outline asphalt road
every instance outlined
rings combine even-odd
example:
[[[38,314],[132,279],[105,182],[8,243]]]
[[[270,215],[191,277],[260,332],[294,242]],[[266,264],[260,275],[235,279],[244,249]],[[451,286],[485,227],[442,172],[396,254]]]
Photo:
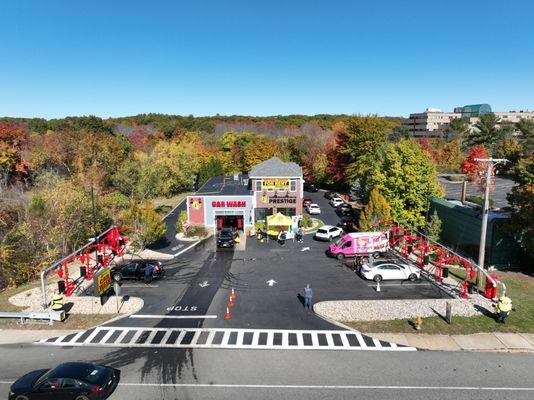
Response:
[[[111,400],[180,399],[226,399],[247,398],[270,399],[351,399],[357,398],[376,399],[449,399],[453,400],[484,399],[532,399],[534,395],[532,376],[534,356],[526,354],[427,352],[400,353],[388,352],[372,352],[241,350],[203,350],[127,349],[111,350],[103,348],[52,348],[28,346],[0,347],[0,359],[10,361],[0,363],[0,398],[7,398],[9,384],[19,376],[33,369],[46,368],[67,361],[75,360],[101,363],[122,369],[121,383]]]

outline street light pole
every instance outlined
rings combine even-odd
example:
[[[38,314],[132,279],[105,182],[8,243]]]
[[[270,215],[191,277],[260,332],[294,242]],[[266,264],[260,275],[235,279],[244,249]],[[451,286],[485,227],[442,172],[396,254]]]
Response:
[[[489,212],[489,198],[491,181],[491,177],[493,169],[497,164],[502,163],[506,163],[510,161],[503,159],[496,159],[489,157],[491,158],[475,158],[475,161],[482,163],[486,163],[487,167],[486,170],[485,187],[483,207],[481,230],[480,239],[479,249],[478,262],[480,268],[484,268],[485,258],[485,245],[486,241],[487,227]],[[477,286],[479,282],[479,276],[477,273]]]

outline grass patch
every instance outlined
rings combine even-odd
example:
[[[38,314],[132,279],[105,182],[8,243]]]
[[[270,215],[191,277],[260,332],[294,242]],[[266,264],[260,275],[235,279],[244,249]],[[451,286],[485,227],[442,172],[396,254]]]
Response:
[[[166,215],[168,213],[187,196],[195,193],[193,192],[184,192],[169,198],[163,197],[158,197],[153,199],[153,202],[155,210],[162,215]]]
[[[40,281],[36,281],[21,285],[17,287],[8,288],[1,292],[0,293],[0,311],[8,312],[12,312],[23,311],[24,307],[17,306],[9,302],[9,298],[17,294],[34,288],[40,286]],[[50,283],[51,280],[47,280],[47,284]]]
[[[310,229],[305,231],[306,234],[314,233],[320,228],[323,226],[324,226],[324,222],[322,220],[316,219],[314,220],[318,222],[318,224],[317,225]]]
[[[426,334],[467,334],[483,332],[511,332],[534,333],[534,280],[521,278],[519,275],[515,277],[501,276],[502,281],[507,285],[507,294],[512,300],[514,310],[510,314],[505,325],[496,323],[492,314],[477,317],[453,317],[451,326],[440,317],[423,318],[422,331],[416,331],[413,326],[413,320],[400,319],[387,321],[357,321],[346,323],[348,325],[363,332],[382,333],[414,333],[418,332]]]
[[[119,315],[120,314],[71,314],[62,322],[54,322],[52,326],[46,322],[40,322],[28,321],[24,324],[20,324],[20,320],[16,319],[0,319],[0,329],[10,329],[33,330],[48,330],[52,329],[77,330],[85,329],[102,324]]]

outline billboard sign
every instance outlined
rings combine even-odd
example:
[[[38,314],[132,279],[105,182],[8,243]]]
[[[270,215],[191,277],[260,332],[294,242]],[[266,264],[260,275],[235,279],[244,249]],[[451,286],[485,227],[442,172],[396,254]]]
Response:
[[[110,268],[106,268],[94,275],[93,283],[95,296],[99,297],[103,295],[110,289],[112,284],[111,279]]]
[[[263,178],[262,181],[262,188],[268,190],[289,190],[290,186],[290,180],[285,178]]]

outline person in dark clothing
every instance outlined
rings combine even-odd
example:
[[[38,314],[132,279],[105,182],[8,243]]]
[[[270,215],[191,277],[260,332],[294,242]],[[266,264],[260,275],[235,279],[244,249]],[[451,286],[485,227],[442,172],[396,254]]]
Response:
[[[148,264],[145,269],[144,272],[144,278],[145,284],[150,284],[153,278],[153,274],[154,268],[152,265]]]
[[[308,283],[304,289],[304,298],[305,304],[304,302],[304,307],[311,308],[312,300],[312,289],[311,289],[309,284]]]

